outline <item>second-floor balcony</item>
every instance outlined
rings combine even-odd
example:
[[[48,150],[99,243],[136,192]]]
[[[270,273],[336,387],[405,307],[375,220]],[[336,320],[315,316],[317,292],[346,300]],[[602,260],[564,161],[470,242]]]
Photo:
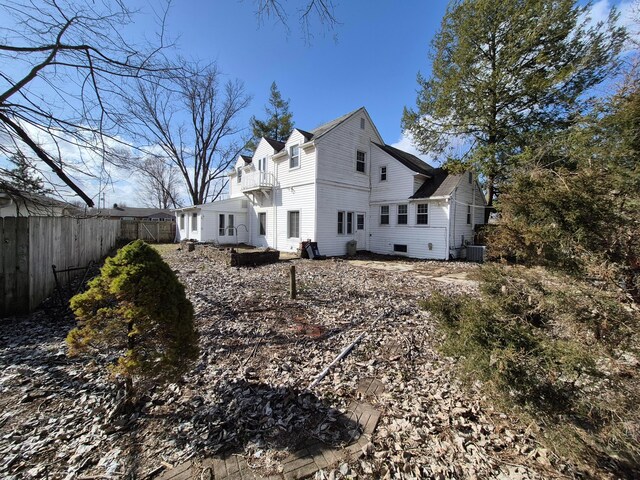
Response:
[[[241,189],[243,193],[259,190],[269,190],[275,186],[275,178],[272,173],[257,171],[242,174],[241,183]]]

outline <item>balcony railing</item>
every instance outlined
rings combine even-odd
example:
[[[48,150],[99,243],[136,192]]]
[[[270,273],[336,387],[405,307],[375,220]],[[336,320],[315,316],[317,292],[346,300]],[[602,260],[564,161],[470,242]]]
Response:
[[[242,192],[246,192],[256,190],[271,189],[275,184],[275,178],[273,174],[266,172],[257,171],[243,174],[241,181],[241,188]]]

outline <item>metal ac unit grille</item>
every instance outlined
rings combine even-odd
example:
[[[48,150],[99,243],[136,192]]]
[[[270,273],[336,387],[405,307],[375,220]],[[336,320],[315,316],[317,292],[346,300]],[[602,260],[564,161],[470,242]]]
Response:
[[[484,263],[486,247],[484,246],[467,246],[466,249],[467,249],[466,256],[467,260],[478,263]]]

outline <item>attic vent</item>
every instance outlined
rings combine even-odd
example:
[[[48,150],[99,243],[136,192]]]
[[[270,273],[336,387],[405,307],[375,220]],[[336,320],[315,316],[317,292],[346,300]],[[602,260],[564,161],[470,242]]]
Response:
[[[362,118],[360,120],[360,128],[364,130],[365,128],[365,120],[366,119]]]
[[[407,253],[407,245],[405,244],[394,244],[394,252]]]

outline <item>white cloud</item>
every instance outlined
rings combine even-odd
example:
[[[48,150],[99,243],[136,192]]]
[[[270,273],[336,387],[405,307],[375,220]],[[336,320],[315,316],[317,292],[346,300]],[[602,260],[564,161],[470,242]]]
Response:
[[[636,42],[640,41],[640,2],[632,0],[624,0],[615,5],[609,0],[599,0],[592,5],[587,15],[589,19],[588,26],[594,26],[601,22],[604,23],[608,20],[609,14],[614,6],[619,14],[618,25],[625,27],[630,38]],[[632,48],[630,44],[627,49]]]
[[[416,156],[431,165],[436,166],[440,163],[437,159],[430,155],[426,155],[421,153],[415,145],[412,137],[410,133],[406,131],[403,131],[400,137],[396,142],[391,144],[391,146],[403,151],[411,154]]]

